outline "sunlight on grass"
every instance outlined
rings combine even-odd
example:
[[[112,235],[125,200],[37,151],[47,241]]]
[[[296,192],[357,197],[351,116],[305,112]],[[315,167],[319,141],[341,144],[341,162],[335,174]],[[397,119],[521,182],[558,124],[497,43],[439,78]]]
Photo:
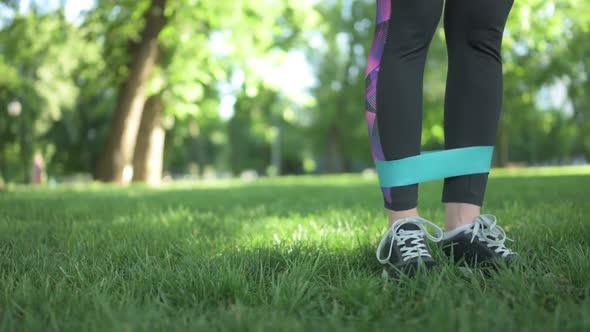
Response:
[[[491,168],[490,177],[496,177],[541,176],[555,176],[578,175],[590,175],[590,165],[579,165],[574,166],[551,166],[533,167],[511,168]]]

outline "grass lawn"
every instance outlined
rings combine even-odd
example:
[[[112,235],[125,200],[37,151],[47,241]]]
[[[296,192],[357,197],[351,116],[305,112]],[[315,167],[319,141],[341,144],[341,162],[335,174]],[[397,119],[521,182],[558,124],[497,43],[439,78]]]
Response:
[[[377,179],[353,175],[289,177],[263,179],[250,183],[234,181],[205,184],[177,184],[157,189],[135,186],[126,188],[104,185],[45,188],[16,187],[0,193],[0,331],[61,330],[110,330],[121,331],[150,330],[325,330],[348,331],[356,330],[541,331],[590,331],[590,167],[514,171],[493,168],[482,213],[493,213],[515,242],[508,244],[528,260],[528,268],[500,272],[497,276],[465,278],[448,262],[441,273],[400,282],[383,281],[374,251],[387,225]],[[420,184],[420,215],[441,225],[444,220],[444,207],[440,202],[442,179]]]

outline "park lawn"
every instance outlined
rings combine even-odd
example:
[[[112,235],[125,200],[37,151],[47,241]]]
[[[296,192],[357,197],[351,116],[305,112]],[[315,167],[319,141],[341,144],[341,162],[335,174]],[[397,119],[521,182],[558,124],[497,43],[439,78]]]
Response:
[[[143,330],[270,330],[335,330],[524,331],[589,331],[590,323],[590,168],[512,170],[492,169],[482,213],[493,213],[515,241],[508,244],[528,260],[526,266],[512,270],[505,270],[493,276],[465,278],[447,262],[440,273],[400,282],[385,281],[380,278],[381,269],[375,257],[375,248],[387,226],[377,179],[355,175],[309,176],[270,178],[247,183],[234,180],[214,183],[178,183],[153,190],[139,185],[126,188],[99,184],[45,188],[15,187],[0,193],[0,331],[63,330],[130,331]],[[442,179],[420,184],[420,215],[442,225],[445,210],[440,202]]]

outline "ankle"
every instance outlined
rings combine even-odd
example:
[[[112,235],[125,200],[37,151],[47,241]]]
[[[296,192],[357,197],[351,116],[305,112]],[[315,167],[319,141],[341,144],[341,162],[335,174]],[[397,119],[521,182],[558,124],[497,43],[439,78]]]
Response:
[[[481,212],[481,207],[477,205],[466,203],[446,203],[445,212],[445,230],[450,231],[462,226],[473,223],[473,221]]]
[[[392,210],[388,210],[389,227],[391,227],[395,221],[396,221],[403,218],[417,216],[419,215],[418,212],[417,208],[412,208],[412,209],[397,211]]]

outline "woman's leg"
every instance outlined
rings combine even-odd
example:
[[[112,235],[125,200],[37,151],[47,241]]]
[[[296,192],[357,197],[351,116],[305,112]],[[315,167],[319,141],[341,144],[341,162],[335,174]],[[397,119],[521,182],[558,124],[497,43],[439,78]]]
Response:
[[[444,113],[445,149],[486,145],[495,145],[502,104],[502,69],[501,46],[503,33],[507,18],[514,0],[446,0],[444,14],[444,24],[448,54],[448,70]],[[475,217],[480,214],[480,208],[483,203],[489,172],[445,178],[442,200],[446,204],[446,219],[447,231],[472,222]]]
[[[421,142],[423,76],[427,51],[442,13],[443,0],[377,0],[377,15],[375,33],[366,70],[366,119],[368,125],[371,149],[374,160],[394,160],[420,154]],[[391,222],[404,216],[417,215],[418,183],[409,185],[393,187],[382,187],[384,207],[389,210]]]

